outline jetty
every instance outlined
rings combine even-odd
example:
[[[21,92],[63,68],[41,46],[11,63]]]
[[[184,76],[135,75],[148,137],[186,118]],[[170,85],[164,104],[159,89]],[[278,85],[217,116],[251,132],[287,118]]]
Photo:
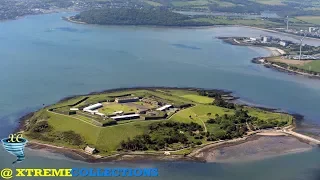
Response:
[[[290,129],[285,129],[285,128],[281,131],[287,134],[295,137],[309,142],[316,145],[320,146],[320,140],[317,139],[312,137],[308,136],[295,132],[294,131]]]

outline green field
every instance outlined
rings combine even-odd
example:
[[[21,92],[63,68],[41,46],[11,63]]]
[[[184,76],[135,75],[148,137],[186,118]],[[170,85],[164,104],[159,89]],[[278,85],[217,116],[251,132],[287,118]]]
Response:
[[[98,149],[105,151],[115,151],[119,144],[123,140],[127,140],[127,138],[132,138],[137,135],[142,134],[146,126],[155,121],[140,121],[117,125],[109,127],[99,127],[93,126],[74,118],[55,114],[48,112],[50,116],[49,123],[55,129],[61,131],[66,131],[71,130],[81,135],[85,140],[88,144],[92,145]]]
[[[138,109],[136,109],[133,107],[123,104],[107,104],[109,105],[104,105],[104,107],[100,108],[99,111],[100,113],[107,114],[111,114],[117,111],[123,111],[125,113],[134,112]]]
[[[291,124],[293,117],[290,115],[280,113],[276,113],[265,111],[259,109],[251,108],[246,108],[244,109],[248,110],[248,114],[251,116],[257,117],[262,120],[269,122],[274,121],[283,121],[290,122]]]
[[[207,104],[212,103],[214,99],[212,98],[211,98],[204,96],[196,95],[190,94],[192,95],[185,95],[181,96],[181,97],[192,100],[193,101],[199,103]]]
[[[144,2],[152,6],[158,7],[156,6],[162,6],[162,4],[154,1],[147,0],[143,0]]]
[[[241,25],[256,26],[263,27],[280,26],[284,24],[273,22],[268,20],[256,19],[244,19],[230,18],[223,16],[214,16],[216,17],[211,17],[203,18],[205,17],[197,18],[193,19],[193,21],[202,22],[208,22],[213,24],[222,25]]]
[[[206,5],[209,3],[207,0],[196,0],[194,1],[174,1],[173,0],[172,5],[180,7],[178,6],[191,6],[189,5],[193,6]]]
[[[187,123],[193,122],[203,125],[203,124],[201,121],[201,120],[205,122],[206,121],[211,117],[214,117],[215,114],[221,115],[225,114],[229,114],[233,113],[233,111],[228,109],[215,106],[211,105],[196,105],[196,106],[180,111],[171,117],[170,120],[172,120]],[[211,116],[208,116],[208,113],[211,113]],[[191,115],[191,119],[190,117]]]
[[[314,61],[313,61],[309,63],[307,63],[302,66],[295,66],[302,69],[303,69],[312,71],[320,73],[320,60],[316,60]]]
[[[211,118],[215,118],[215,114],[221,115],[226,114],[234,114],[234,110],[232,110],[224,108],[211,105],[196,105],[196,106],[183,110],[177,113],[170,118],[170,120],[172,120],[187,123],[194,122],[203,125],[201,121],[205,122]],[[248,109],[248,114],[251,116],[257,117],[260,119],[267,121],[275,121],[273,120],[282,121],[292,121],[292,116],[284,114],[278,113],[274,113],[261,110],[252,108],[246,108],[247,111]],[[211,113],[210,117],[207,113]]]
[[[295,18],[309,23],[310,23],[318,25],[320,25],[320,16],[299,16]]]

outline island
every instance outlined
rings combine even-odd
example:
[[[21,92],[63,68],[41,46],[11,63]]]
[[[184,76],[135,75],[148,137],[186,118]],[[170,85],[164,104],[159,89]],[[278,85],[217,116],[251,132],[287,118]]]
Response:
[[[261,64],[268,68],[272,68],[282,72],[286,72],[291,74],[302,75],[309,77],[320,79],[320,47],[303,44],[303,37],[301,43],[295,43],[291,41],[283,40],[270,36],[262,36],[260,37],[218,37],[225,42],[233,45],[244,46],[250,46],[266,48],[267,50],[271,51],[271,56],[267,57],[257,57],[252,60],[253,63]]]
[[[228,92],[221,90],[212,90],[193,88],[181,88],[151,87],[149,88],[133,88],[109,90],[102,92],[65,98],[57,103],[43,108],[22,118],[22,122],[19,131],[29,140],[28,147],[36,149],[47,149],[64,154],[73,158],[91,162],[138,159],[185,160],[207,161],[204,151],[234,143],[238,144],[247,143],[257,136],[294,136],[301,140],[320,145],[320,141],[293,131],[295,127],[295,122],[300,116],[280,112],[276,110],[256,107],[235,103],[236,99]],[[299,149],[310,147],[304,145]],[[282,151],[292,149],[285,149],[281,146]],[[283,140],[281,144],[285,144]]]

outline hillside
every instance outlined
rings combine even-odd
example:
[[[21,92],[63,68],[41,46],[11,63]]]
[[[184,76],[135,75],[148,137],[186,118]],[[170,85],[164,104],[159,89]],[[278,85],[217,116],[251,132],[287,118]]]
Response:
[[[73,21],[77,21],[84,22],[89,24],[112,25],[147,25],[170,26],[202,26],[211,25],[211,23],[205,22],[200,22],[194,21],[188,16],[177,13],[172,12],[168,10],[159,8],[151,9],[136,9],[134,8],[130,9],[126,8],[112,9],[107,8],[105,9],[96,9],[85,11],[71,18]]]

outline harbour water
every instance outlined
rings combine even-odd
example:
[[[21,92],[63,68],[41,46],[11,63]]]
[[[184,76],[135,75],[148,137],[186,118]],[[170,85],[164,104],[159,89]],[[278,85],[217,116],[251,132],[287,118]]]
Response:
[[[0,125],[0,136],[5,137],[17,127],[19,117],[25,114],[57,101],[62,98],[70,95],[81,94],[115,88],[138,86],[162,86],[216,88],[229,90],[233,91],[236,96],[240,96],[242,100],[259,105],[278,108],[288,112],[301,114],[305,116],[304,124],[314,127],[320,124],[320,81],[299,76],[294,76],[268,69],[250,62],[253,57],[269,55],[268,51],[264,49],[232,46],[214,38],[218,36],[244,36],[277,35],[257,30],[241,27],[228,27],[188,29],[171,28],[102,26],[75,24],[61,20],[61,17],[70,14],[64,13],[30,16],[13,21],[6,21],[0,23]],[[20,167],[110,167],[128,166],[133,167],[147,166],[159,168],[159,179],[236,179],[262,179],[291,180],[296,179],[319,180],[320,152],[316,149],[312,151],[276,157],[259,161],[225,164],[215,163],[161,162],[120,163],[88,164],[67,159],[59,155],[31,150],[25,152],[26,160],[15,166]],[[0,148],[0,168],[11,166],[15,158]],[[320,41],[308,40],[308,44],[319,45]],[[311,128],[313,132],[318,133],[318,128]],[[294,40],[291,36],[285,39]]]

